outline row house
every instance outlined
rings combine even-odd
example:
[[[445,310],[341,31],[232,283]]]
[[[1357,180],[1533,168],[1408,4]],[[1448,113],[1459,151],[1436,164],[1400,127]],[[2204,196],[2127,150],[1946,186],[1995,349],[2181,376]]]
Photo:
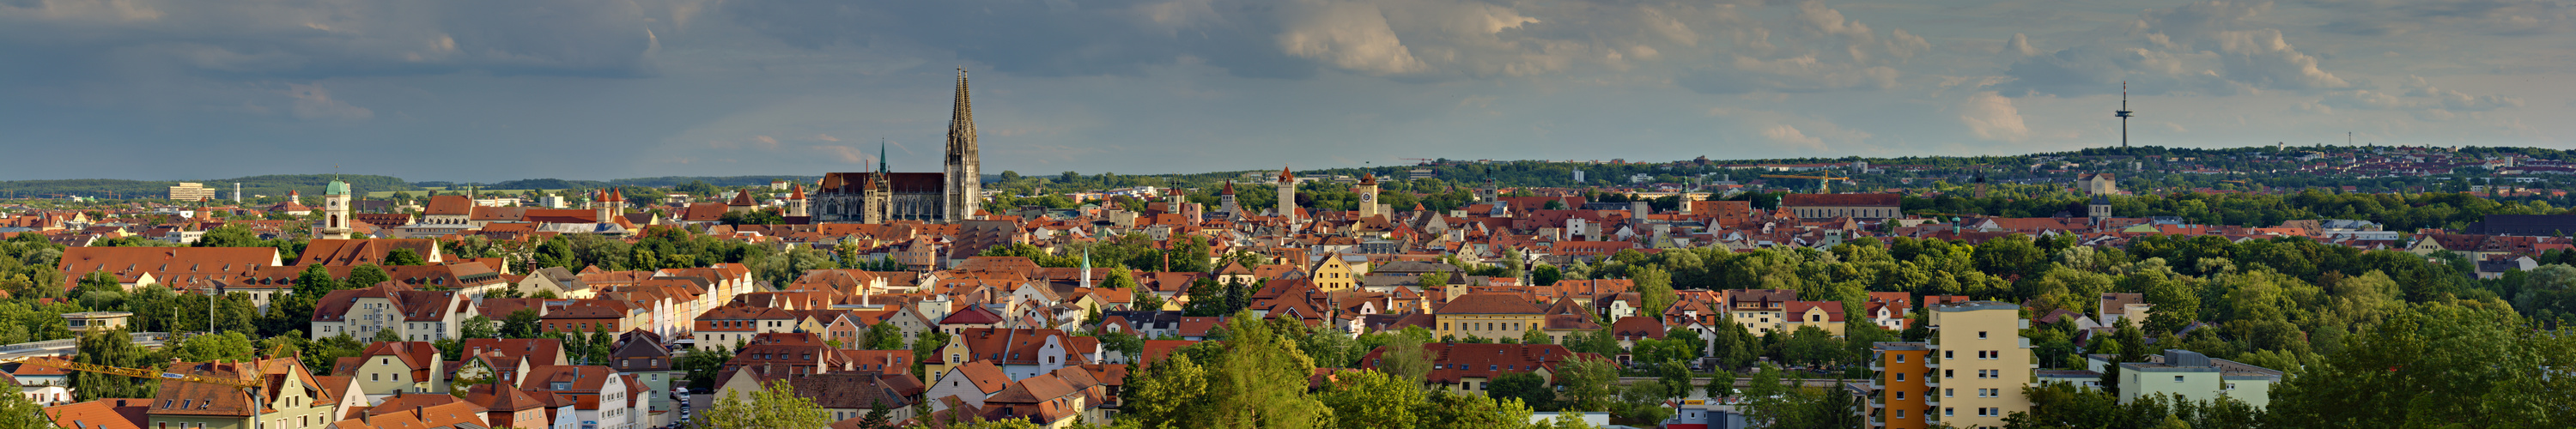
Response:
[[[522,380],[518,387],[539,395],[559,395],[570,399],[576,420],[582,429],[638,429],[638,409],[634,406],[628,380],[609,367],[593,365],[562,365],[536,368]]]
[[[1051,372],[1057,369],[1087,363],[1085,356],[1096,356],[1098,344],[1095,338],[1083,337],[1091,341],[1081,341],[1061,330],[1038,329],[975,328],[963,330],[951,337],[950,342],[931,355],[922,357],[928,373],[944,373],[947,369],[971,361],[992,361],[1014,380]]]
[[[748,344],[755,335],[767,333],[782,333],[797,332],[804,318],[782,309],[763,307],[729,306],[715,308],[701,314],[694,320],[693,341],[695,350],[714,352],[730,351],[738,344]]]

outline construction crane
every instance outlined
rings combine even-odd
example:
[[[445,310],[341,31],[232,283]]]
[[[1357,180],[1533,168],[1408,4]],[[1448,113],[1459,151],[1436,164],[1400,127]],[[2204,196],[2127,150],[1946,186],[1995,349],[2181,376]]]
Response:
[[[21,357],[0,360],[0,363],[15,363],[56,368],[66,370],[98,373],[148,379],[155,379],[229,386],[241,388],[251,399],[245,402],[254,407],[246,428],[258,428],[259,409],[266,407],[259,405],[257,400],[266,386],[264,382],[256,379],[232,379],[166,372],[148,369],[108,366],[37,357]]]
[[[1768,178],[1804,179],[1815,180],[1819,181],[1818,193],[1826,193],[1828,190],[1828,185],[1834,181],[1844,181],[1849,182],[1855,180],[1849,177],[1833,177],[1829,171],[1812,176],[1784,175],[1761,175],[1761,177]]]

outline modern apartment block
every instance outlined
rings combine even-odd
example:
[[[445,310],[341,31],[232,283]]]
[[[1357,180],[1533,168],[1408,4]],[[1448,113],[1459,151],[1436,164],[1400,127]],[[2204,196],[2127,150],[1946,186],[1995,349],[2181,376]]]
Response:
[[[1940,421],[1933,411],[1943,404],[1937,394],[1940,383],[1930,344],[1923,342],[1879,342],[1872,345],[1872,375],[1868,381],[1846,385],[1850,393],[1863,396],[1863,417],[1870,428],[1909,429],[1924,429]]]
[[[1938,414],[1938,421],[1956,428],[2002,427],[2008,414],[2029,410],[2029,402],[2022,394],[2022,388],[2029,385],[2036,368],[2028,340],[2019,336],[2019,331],[2028,327],[2028,319],[2021,319],[2018,305],[1992,301],[1972,301],[1959,303],[1930,305],[1929,324],[1934,333],[1930,348],[1934,356],[1930,369],[1938,374],[1938,407],[1932,407]]]

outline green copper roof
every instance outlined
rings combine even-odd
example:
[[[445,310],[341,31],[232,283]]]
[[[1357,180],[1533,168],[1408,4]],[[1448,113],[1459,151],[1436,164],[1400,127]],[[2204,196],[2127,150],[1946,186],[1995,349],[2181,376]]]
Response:
[[[349,187],[347,183],[335,180],[326,185],[325,195],[349,195]]]

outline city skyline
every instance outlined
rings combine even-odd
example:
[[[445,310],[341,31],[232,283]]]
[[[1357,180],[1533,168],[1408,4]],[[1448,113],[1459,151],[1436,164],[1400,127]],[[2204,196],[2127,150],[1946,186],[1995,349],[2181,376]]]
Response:
[[[1404,164],[1399,158],[1667,160],[2035,153],[2118,145],[2120,83],[2129,83],[2132,144],[2186,147],[2330,144],[2434,145],[2566,146],[2576,124],[2548,119],[2576,112],[2576,89],[2564,84],[2576,7],[2544,2],[2046,2],[1753,2],[1734,4],[1414,1],[1261,3],[1210,0],[1112,4],[971,2],[834,4],[643,1],[571,6],[351,3],[307,7],[142,1],[56,2],[0,6],[2,117],[12,118],[0,180],[84,178],[200,179],[344,169],[425,181],[761,175],[863,171],[875,162],[871,139],[888,142],[895,171],[928,171],[938,164],[953,68],[975,72],[985,172],[1147,174]]]

